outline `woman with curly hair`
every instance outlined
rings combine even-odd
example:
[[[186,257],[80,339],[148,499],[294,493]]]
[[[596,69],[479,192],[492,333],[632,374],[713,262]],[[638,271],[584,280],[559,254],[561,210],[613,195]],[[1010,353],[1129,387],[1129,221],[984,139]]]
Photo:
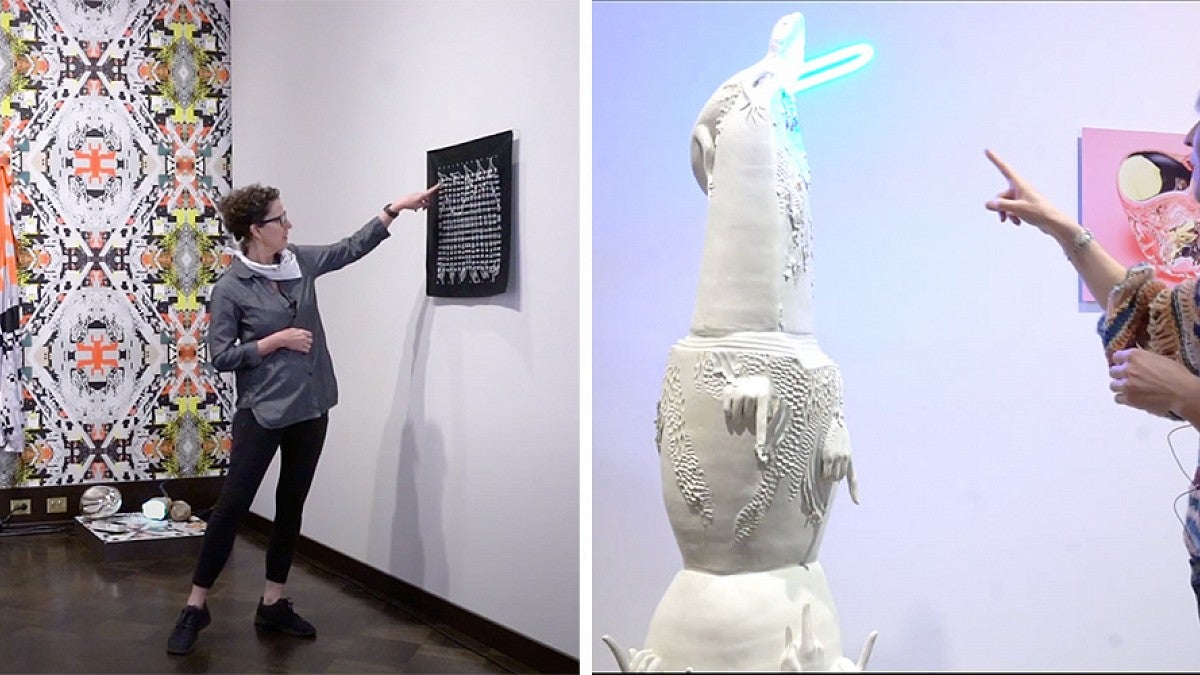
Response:
[[[420,211],[428,206],[439,185],[392,201],[356,233],[332,245],[314,246],[288,244],[292,225],[277,188],[254,184],[233,191],[218,204],[223,223],[240,244],[232,264],[214,285],[210,303],[210,323],[206,340],[212,365],[219,370],[235,372],[237,400],[233,421],[230,463],[222,490],[208,522],[189,597],[169,637],[167,651],[171,654],[191,653],[199,633],[211,620],[206,598],[232,551],[237,529],[252,503],[277,448],[281,457],[274,522],[266,555],[266,584],[255,615],[256,626],[310,639],[316,635],[314,627],[295,612],[291,600],[283,595],[301,525],[303,506],[310,488],[326,434],[329,409],[337,403],[337,385],[317,303],[315,280],[322,275],[340,269],[364,256],[389,236],[388,227],[403,210]]]

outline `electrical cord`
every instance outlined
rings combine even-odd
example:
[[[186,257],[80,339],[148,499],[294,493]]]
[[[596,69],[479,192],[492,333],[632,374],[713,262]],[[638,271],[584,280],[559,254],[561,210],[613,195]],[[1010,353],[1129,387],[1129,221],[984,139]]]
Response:
[[[56,533],[67,532],[71,529],[69,526],[63,526],[40,524],[35,524],[14,526],[10,526],[10,522],[14,515],[27,511],[28,507],[23,504],[19,507],[11,512],[0,521],[0,537],[23,536],[27,535]]]
[[[1180,515],[1178,507],[1180,500],[1193,494],[1200,492],[1200,489],[1194,483],[1194,476],[1189,474],[1183,465],[1173,444],[1171,437],[1176,432],[1186,428],[1192,428],[1191,423],[1181,425],[1173,429],[1167,434],[1166,438],[1173,457],[1179,469],[1189,483],[1189,488],[1177,496],[1173,502],[1173,511],[1182,527],[1187,528],[1184,518]],[[1196,495],[1200,498],[1200,493]]]
[[[22,526],[4,531],[0,531],[0,538],[41,534],[66,533],[71,531],[70,526],[34,525]]]
[[[5,528],[7,528],[13,516],[19,513],[26,511],[28,507],[22,503],[18,508],[12,511],[0,521],[0,532],[3,532]]]
[[[1171,436],[1175,433],[1186,428],[1190,428],[1193,426],[1189,423],[1186,423],[1171,430],[1167,435],[1167,441],[1172,453],[1172,455],[1177,465],[1181,472],[1190,482],[1193,478],[1184,467],[1181,462],[1171,440]]]

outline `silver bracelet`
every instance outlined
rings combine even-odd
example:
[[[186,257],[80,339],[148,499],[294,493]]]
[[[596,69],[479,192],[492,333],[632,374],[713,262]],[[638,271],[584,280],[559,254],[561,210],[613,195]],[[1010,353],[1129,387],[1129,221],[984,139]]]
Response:
[[[1081,251],[1090,245],[1094,238],[1093,234],[1086,228],[1082,228],[1080,232],[1075,235],[1070,249],[1064,253],[1070,261]]]

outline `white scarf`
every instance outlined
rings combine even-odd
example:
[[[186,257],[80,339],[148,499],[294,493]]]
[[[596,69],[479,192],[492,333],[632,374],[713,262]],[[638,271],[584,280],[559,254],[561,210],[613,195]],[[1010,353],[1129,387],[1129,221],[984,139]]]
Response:
[[[239,250],[235,250],[233,254],[255,273],[268,279],[278,281],[296,279],[301,278],[302,274],[295,255],[290,249],[284,249],[280,256],[280,262],[275,264],[262,264],[249,259]]]

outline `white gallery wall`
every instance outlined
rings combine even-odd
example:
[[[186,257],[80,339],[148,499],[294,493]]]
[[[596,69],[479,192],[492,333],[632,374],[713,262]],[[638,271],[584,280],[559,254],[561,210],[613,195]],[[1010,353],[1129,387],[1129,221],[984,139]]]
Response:
[[[393,199],[426,186],[426,151],[510,129],[517,131],[514,264],[507,294],[475,300],[436,299],[425,296],[425,214],[404,213],[391,227],[393,235],[369,256],[319,282],[321,308],[340,385],[340,404],[331,411],[328,441],[305,512],[304,535],[565,653],[579,655],[579,8],[574,2],[514,1],[233,1],[232,12],[234,184],[261,182],[280,187],[297,243],[330,243],[352,233]],[[276,462],[252,509],[273,518]]]
[[[839,488],[821,555],[840,614],[843,643],[854,657],[870,630],[879,630],[871,670],[1185,670],[1200,664],[1197,610],[1178,518],[1197,454],[1197,433],[1188,427],[1172,437],[1183,471],[1167,445],[1171,422],[1113,404],[1093,311],[1079,311],[1077,276],[1054,243],[1033,228],[1003,224],[982,206],[1006,185],[983,155],[990,146],[1066,210],[1077,213],[1080,132],[1091,127],[1184,133],[1194,123],[1200,56],[1186,48],[1200,15],[1198,3],[885,3],[601,3],[593,11],[593,170],[592,667],[616,667],[599,635],[611,634],[628,647],[641,646],[652,612],[681,562],[662,503],[653,421],[669,347],[689,332],[707,207],[689,167],[689,138],[699,108],[726,78],[764,56],[774,21],[793,10],[805,13],[809,58],[852,43],[870,42],[877,54],[865,70],[801,94],[797,105],[812,171],[818,340],[840,367],[862,505]]]

